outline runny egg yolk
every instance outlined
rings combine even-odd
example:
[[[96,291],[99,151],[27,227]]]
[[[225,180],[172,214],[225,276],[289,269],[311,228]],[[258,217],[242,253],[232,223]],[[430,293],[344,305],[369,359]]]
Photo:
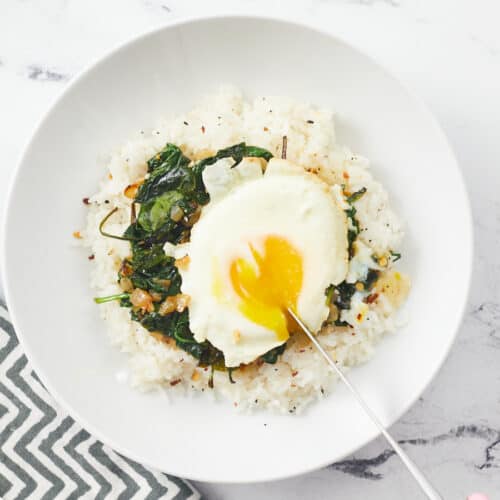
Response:
[[[248,244],[253,258],[253,262],[238,257],[230,263],[230,279],[234,290],[241,300],[239,307],[240,312],[251,321],[275,332],[279,341],[286,341],[289,336],[287,321],[286,308],[297,311],[297,302],[302,287],[303,277],[303,264],[302,257],[298,250],[286,239],[276,235],[268,235],[263,241],[263,252],[259,253],[252,244]]]

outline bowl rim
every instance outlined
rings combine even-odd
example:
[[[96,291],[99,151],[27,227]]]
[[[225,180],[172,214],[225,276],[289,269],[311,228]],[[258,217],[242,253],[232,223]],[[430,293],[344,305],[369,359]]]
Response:
[[[92,435],[115,451],[153,469],[157,470],[158,466],[138,456],[126,447],[114,442],[97,430],[72,407],[58,392],[40,369],[18,324],[18,314],[9,289],[9,284],[14,278],[9,271],[7,255],[7,237],[9,229],[9,216],[18,181],[19,176],[34,140],[51,116],[60,101],[91,72],[121,52],[125,51],[142,40],[152,37],[163,31],[186,25],[222,20],[227,21],[235,20],[266,21],[308,31],[331,38],[336,43],[362,56],[376,66],[396,83],[407,95],[425,116],[441,139],[443,148],[453,161],[464,204],[467,219],[462,222],[462,229],[465,236],[467,268],[461,270],[462,281],[465,285],[463,298],[456,308],[457,312],[449,340],[441,360],[429,371],[422,388],[409,403],[399,410],[386,427],[391,427],[413,406],[428,388],[448,358],[462,324],[470,294],[474,255],[474,231],[471,204],[464,176],[449,141],[439,122],[422,98],[417,95],[382,63],[356,46],[346,41],[342,37],[314,24],[314,20],[309,15],[299,21],[290,17],[257,13],[214,13],[216,14],[184,16],[139,33],[123,42],[118,43],[100,55],[93,58],[65,87],[50,104],[34,127],[26,140],[14,170],[11,175],[6,197],[4,218],[1,230],[0,267],[3,271],[3,285],[8,312],[20,344],[33,368],[49,393],[63,410]],[[248,484],[279,480],[302,475],[332,464],[331,459],[285,473],[262,475],[248,479],[221,477],[208,477],[201,474],[183,473],[182,478],[189,480],[227,484]],[[379,431],[374,428],[369,438],[359,445],[345,451],[337,460],[341,460],[357,451],[381,435]],[[173,475],[177,474],[166,471],[161,471]]]

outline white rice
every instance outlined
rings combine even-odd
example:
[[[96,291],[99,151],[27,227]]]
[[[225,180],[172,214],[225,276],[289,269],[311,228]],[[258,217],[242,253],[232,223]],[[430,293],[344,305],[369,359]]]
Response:
[[[107,163],[107,170],[96,194],[91,197],[86,228],[82,233],[84,243],[95,257],[92,262],[91,285],[97,297],[121,292],[117,282],[117,271],[123,258],[129,255],[129,243],[103,237],[98,232],[98,224],[114,206],[119,209],[107,226],[108,231],[115,234],[123,232],[129,224],[130,202],[123,194],[123,189],[146,174],[146,162],[168,142],[177,143],[189,157],[195,157],[207,150],[213,151],[242,141],[268,149],[277,156],[281,155],[282,137],[288,136],[287,159],[305,167],[318,170],[318,175],[331,184],[344,184],[347,191],[354,192],[365,186],[368,191],[356,204],[361,230],[356,256],[351,261],[347,280],[352,283],[366,275],[367,266],[376,267],[371,255],[381,255],[398,250],[403,235],[398,218],[389,207],[387,194],[382,185],[373,179],[367,160],[336,143],[332,113],[285,97],[259,97],[249,104],[235,88],[223,88],[215,95],[209,96],[194,110],[186,114],[161,121],[157,128],[139,133],[137,137],[115,151]],[[284,412],[297,412],[308,403],[330,391],[335,378],[325,362],[313,348],[299,339],[291,339],[287,348],[276,364],[265,364],[235,371],[233,377],[236,383],[231,384],[225,372],[215,372],[213,391],[207,388],[210,370],[197,367],[197,360],[182,350],[157,340],[129,316],[129,310],[113,302],[98,306],[107,325],[111,342],[129,355],[128,373],[117,374],[119,378],[128,380],[132,386],[142,390],[159,389],[171,392],[202,391],[225,397],[238,409],[261,407]],[[375,345],[386,332],[393,332],[396,327],[395,313],[408,289],[406,278],[396,275],[400,280],[395,285],[393,277],[384,280],[393,285],[390,293],[381,293],[377,301],[371,304],[363,302],[361,293],[354,294],[351,311],[343,311],[340,317],[356,327],[325,327],[320,334],[320,340],[341,367],[351,367],[367,360],[373,355]],[[339,203],[346,204],[340,186],[335,192]]]

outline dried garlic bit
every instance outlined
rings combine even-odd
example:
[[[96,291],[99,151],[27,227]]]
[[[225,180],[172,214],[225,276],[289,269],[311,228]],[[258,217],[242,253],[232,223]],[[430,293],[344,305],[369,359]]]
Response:
[[[378,259],[378,264],[382,267],[387,267],[388,263],[388,260],[386,256],[383,256]]]
[[[190,297],[189,295],[181,293],[173,296],[169,296],[163,301],[158,310],[159,314],[164,316],[176,311],[180,313],[184,311],[189,305],[190,301]]]
[[[152,296],[146,291],[139,288],[135,288],[130,296],[130,301],[134,307],[139,308],[148,312],[154,312],[153,300]]]
[[[329,307],[329,311],[328,320],[332,322],[333,322],[339,319],[339,312],[338,307],[334,304],[330,304]]]
[[[175,261],[175,263],[176,267],[179,269],[186,270],[188,267],[190,262],[190,258],[189,255],[187,255]]]
[[[176,302],[176,308],[177,312],[181,313],[182,312],[189,306],[191,297],[190,296],[186,294],[181,293],[175,296]]]
[[[135,199],[139,188],[143,183],[145,179],[141,179],[136,182],[127,186],[124,190],[124,194],[127,198],[131,199]]]
[[[410,281],[408,277],[398,271],[394,271],[386,271],[382,273],[377,283],[376,288],[377,293],[384,295],[394,308],[398,308],[406,299],[410,289]]]
[[[128,292],[132,291],[134,287],[130,278],[124,276],[120,278],[119,283],[120,287],[123,291]]]
[[[163,316],[171,313],[175,311],[176,307],[176,302],[174,296],[169,296],[163,301],[158,310],[158,313]]]
[[[241,332],[238,330],[234,330],[233,333],[233,338],[235,343],[239,343],[241,339]]]

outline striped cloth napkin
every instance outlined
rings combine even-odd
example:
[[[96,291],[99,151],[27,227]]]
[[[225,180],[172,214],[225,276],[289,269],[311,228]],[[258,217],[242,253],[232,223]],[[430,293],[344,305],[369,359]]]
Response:
[[[3,500],[32,499],[154,499],[197,500],[201,498],[198,492],[186,481],[145,467],[117,453],[94,438],[71,418],[59,409],[34,372],[20,346],[4,305],[0,303],[0,496]]]

